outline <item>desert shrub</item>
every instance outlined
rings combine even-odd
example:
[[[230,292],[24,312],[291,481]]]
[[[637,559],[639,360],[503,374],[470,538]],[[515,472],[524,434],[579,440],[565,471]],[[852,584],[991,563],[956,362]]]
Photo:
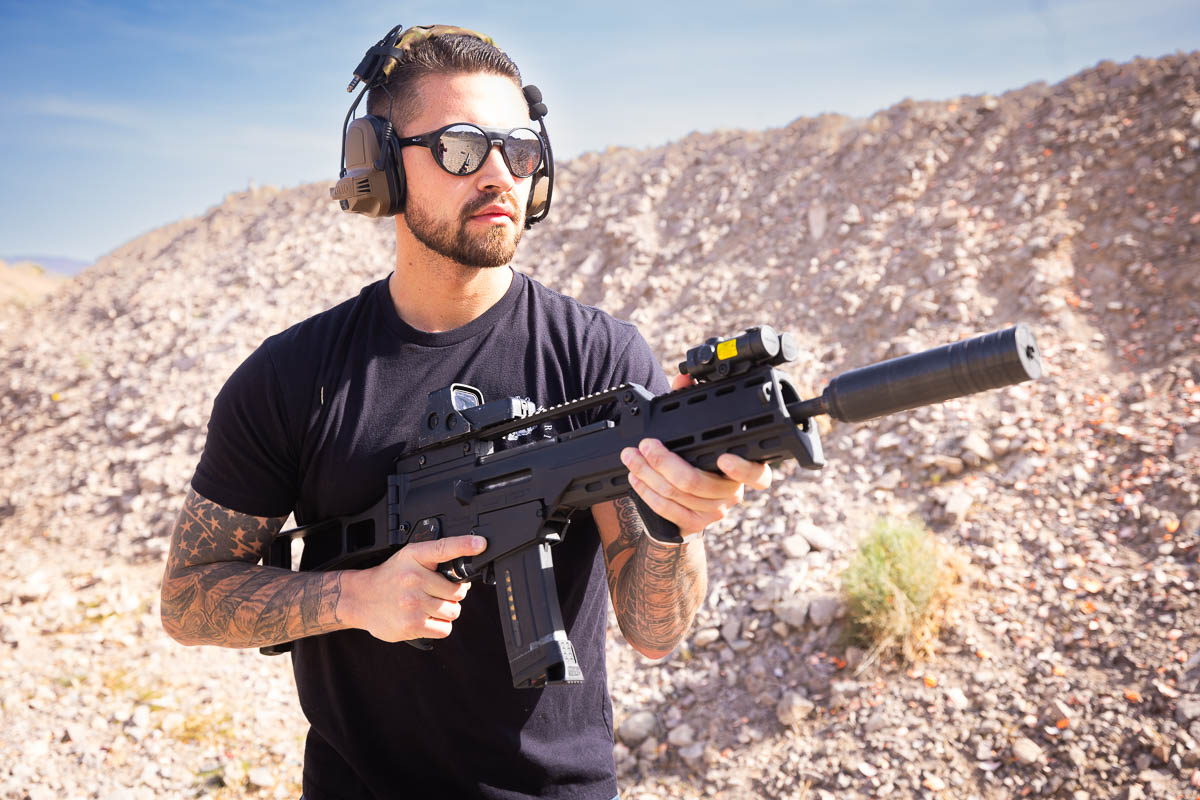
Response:
[[[863,663],[870,663],[881,657],[899,656],[909,663],[930,655],[939,630],[963,581],[966,561],[936,539],[919,519],[880,518],[860,541],[857,550],[841,577],[847,612],[847,633],[852,643],[866,649],[869,654]]]

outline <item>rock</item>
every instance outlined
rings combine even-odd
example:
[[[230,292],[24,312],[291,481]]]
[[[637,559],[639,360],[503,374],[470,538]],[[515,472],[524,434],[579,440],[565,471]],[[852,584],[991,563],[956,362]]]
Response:
[[[249,770],[246,775],[248,783],[255,787],[264,788],[268,788],[272,786],[276,783],[276,777],[274,771],[265,767],[256,767]]]
[[[876,481],[876,487],[884,490],[891,491],[899,487],[904,480],[904,473],[898,468],[889,471]]]
[[[1040,460],[1036,458],[1026,456],[1016,459],[1010,466],[1006,472],[1004,477],[1006,482],[1014,483],[1018,481],[1027,480],[1035,474],[1038,467],[1042,465]]]
[[[957,457],[941,454],[932,454],[934,455],[924,456],[918,460],[921,466],[939,471],[945,472],[951,475],[958,475],[962,473],[965,465],[962,459]]]
[[[860,698],[863,690],[863,684],[853,680],[834,680],[829,683],[829,709],[837,711],[846,707]]]
[[[173,736],[184,729],[186,722],[184,715],[178,712],[170,712],[164,715],[160,723],[160,727],[164,734],[168,736]]]
[[[720,633],[719,629],[712,627],[698,629],[693,638],[693,643],[696,648],[703,648],[712,644],[720,639]]]
[[[777,717],[782,724],[789,727],[798,725],[810,716],[815,709],[815,704],[802,694],[795,692],[788,692],[783,698],[776,708]]]
[[[1175,458],[1180,459],[1185,458],[1200,450],[1200,436],[1192,435],[1185,433],[1179,433],[1174,437],[1173,448]]]
[[[863,725],[864,732],[873,733],[888,728],[891,724],[886,712],[882,711],[878,711],[870,716]]]
[[[247,780],[246,768],[240,759],[234,759],[225,763],[222,773],[222,778],[226,786],[239,788],[243,787]]]
[[[843,215],[842,220],[844,223],[852,225],[862,223],[864,219],[861,211],[856,204],[851,204]]]
[[[742,621],[737,615],[731,615],[722,625],[720,630],[721,636],[727,644],[732,646],[742,639],[740,635],[742,625]]]
[[[638,711],[628,717],[618,728],[618,737],[620,741],[631,749],[635,749],[648,739],[659,727],[657,716],[652,711]]]
[[[1187,512],[1182,518],[1179,533],[1180,538],[1191,538],[1200,537],[1200,509],[1194,509]]]
[[[637,767],[637,760],[626,746],[619,742],[615,742],[613,750],[614,762],[616,766],[618,776],[623,776]]]
[[[875,442],[875,449],[881,452],[885,452],[898,449],[904,444],[904,438],[894,432],[889,431],[884,433],[877,438]]]
[[[1025,737],[1019,737],[1012,743],[1012,750],[1014,758],[1020,763],[1027,765],[1037,763],[1043,758],[1043,753],[1041,747],[1031,740]]]
[[[995,457],[992,448],[982,436],[974,431],[965,436],[960,445],[963,452],[962,459],[967,465],[974,467],[993,461]]]
[[[1057,698],[1053,700],[1043,709],[1039,718],[1039,723],[1052,726],[1057,724],[1060,720],[1070,720],[1074,718],[1074,713],[1070,706],[1062,700]]]
[[[678,748],[687,746],[691,744],[695,741],[694,731],[690,725],[684,723],[672,729],[668,734],[667,740],[670,745]]]
[[[806,595],[782,601],[773,607],[773,613],[782,621],[795,628],[800,628],[805,625],[808,615],[811,598]]]
[[[781,546],[787,558],[796,559],[801,558],[808,554],[812,548],[807,538],[800,534],[794,534],[787,537],[781,541]]]
[[[966,516],[974,501],[973,497],[967,490],[960,487],[957,487],[949,493],[944,502],[945,513],[948,517],[957,522],[962,521]]]
[[[681,759],[691,767],[695,768],[703,765],[705,758],[705,754],[706,746],[701,742],[696,742],[681,748],[678,752]]]
[[[837,595],[817,595],[811,599],[808,609],[808,616],[813,625],[819,628],[824,628],[831,624],[840,614],[842,610],[842,601]]]
[[[844,659],[846,663],[846,668],[852,673],[859,668],[867,654],[865,650],[856,646],[848,646],[845,653]]]
[[[805,538],[813,550],[833,552],[840,549],[838,542],[830,530],[808,524],[797,526],[797,533]]]
[[[29,603],[41,600],[49,595],[53,588],[49,575],[44,571],[39,570],[27,576],[14,592],[14,595],[24,603]]]
[[[957,687],[953,687],[946,690],[946,698],[951,707],[958,710],[964,710],[970,707],[970,703],[962,689]]]
[[[1176,701],[1175,710],[1175,718],[1177,722],[1186,727],[1191,721],[1200,718],[1200,695],[1189,695],[1180,698]]]
[[[827,211],[823,203],[816,201],[809,205],[807,216],[810,235],[813,240],[818,240],[822,238],[826,230],[827,218]]]
[[[149,727],[151,715],[151,710],[148,705],[138,704],[134,710],[130,722],[136,728],[143,729]]]

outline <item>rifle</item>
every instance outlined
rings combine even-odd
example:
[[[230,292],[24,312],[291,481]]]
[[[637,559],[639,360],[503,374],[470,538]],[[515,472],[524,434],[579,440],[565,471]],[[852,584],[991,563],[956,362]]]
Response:
[[[824,414],[845,422],[856,422],[1038,378],[1042,371],[1040,351],[1028,326],[1021,325],[846,372],[834,378],[818,397],[803,400],[790,379],[774,367],[797,357],[795,338],[764,325],[728,339],[711,339],[689,351],[679,368],[697,383],[656,397],[638,384],[626,384],[541,411],[525,400],[508,398],[486,402],[476,388],[458,383],[431,393],[417,449],[398,458],[383,498],[364,512],[283,531],[273,541],[265,564],[290,569],[292,538],[331,539],[332,557],[312,569],[331,570],[376,564],[410,543],[466,534],[483,536],[489,542],[483,554],[437,565],[440,573],[455,582],[479,579],[495,587],[513,684],[517,689],[583,682],[583,675],[563,626],[554,580],[551,546],[563,539],[571,513],[631,493],[620,452],[647,437],[656,438],[695,467],[717,472],[716,458],[726,451],[763,464],[793,457],[804,469],[819,469],[826,463],[813,417]],[[599,412],[599,422],[501,450],[504,436],[593,409]],[[292,643],[260,648],[266,655],[286,652]],[[409,643],[429,650],[423,639]]]

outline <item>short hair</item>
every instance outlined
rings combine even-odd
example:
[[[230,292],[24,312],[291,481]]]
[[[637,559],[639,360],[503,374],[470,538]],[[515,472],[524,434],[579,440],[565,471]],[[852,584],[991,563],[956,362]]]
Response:
[[[518,67],[502,50],[474,36],[459,34],[450,34],[418,41],[405,51],[383,83],[370,89],[367,98],[367,113],[387,119],[390,107],[392,124],[399,131],[415,113],[418,100],[414,87],[418,80],[427,76],[467,73],[488,73],[510,78],[520,89],[521,77]]]

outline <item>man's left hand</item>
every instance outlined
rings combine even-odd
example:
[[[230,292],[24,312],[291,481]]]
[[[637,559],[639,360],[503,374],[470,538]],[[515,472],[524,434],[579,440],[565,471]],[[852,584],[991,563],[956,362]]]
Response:
[[[629,470],[631,487],[654,512],[677,525],[682,536],[700,532],[709,525],[723,518],[743,498],[745,486],[760,490],[768,488],[773,480],[770,465],[755,463],[729,453],[722,454],[716,462],[723,475],[718,475],[692,466],[655,439],[643,439],[637,448],[625,448],[621,454],[622,461]],[[688,375],[676,375],[672,382],[672,390],[682,388],[694,382]]]

